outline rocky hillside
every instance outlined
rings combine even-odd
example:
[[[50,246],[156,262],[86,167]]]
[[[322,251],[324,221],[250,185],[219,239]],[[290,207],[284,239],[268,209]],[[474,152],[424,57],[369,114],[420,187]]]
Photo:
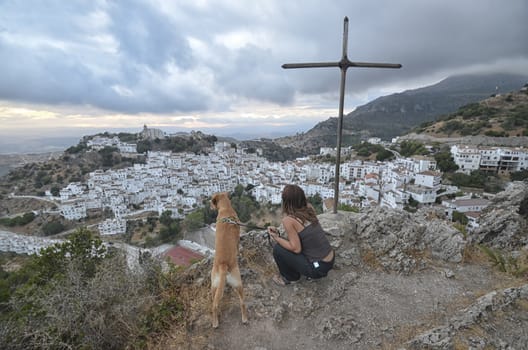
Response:
[[[452,113],[462,106],[479,101],[497,93],[505,94],[511,91],[517,91],[528,81],[528,77],[504,74],[494,74],[490,75],[469,75],[450,77],[434,85],[378,98],[370,103],[359,107],[354,111],[344,117],[343,126],[343,145],[352,144],[362,137],[375,136],[387,139],[404,134],[413,128],[425,122],[432,121],[439,116]],[[315,149],[322,146],[335,146],[337,127],[337,118],[331,118],[318,124],[313,128],[305,133],[276,140],[282,145],[289,145],[309,149]]]
[[[341,212],[337,214],[324,214],[319,217],[337,253],[336,268],[324,279],[280,287],[271,283],[270,278],[276,272],[264,232],[254,231],[242,236],[240,261],[250,318],[248,325],[241,325],[237,296],[228,288],[222,301],[220,327],[215,331],[210,326],[209,273],[212,260],[205,260],[186,271],[185,284],[189,294],[193,296],[188,303],[187,322],[174,328],[166,338],[160,338],[154,347],[166,349],[387,349],[520,349],[528,347],[528,305],[527,260],[528,183],[516,182],[495,198],[492,205],[484,212],[481,230],[470,234],[460,232],[443,219],[443,212],[432,209],[422,209],[415,214],[383,208],[371,208],[359,213]],[[501,256],[510,263],[500,264],[501,259],[492,260],[492,256]]]
[[[490,97],[479,102],[471,103],[460,108],[455,112],[441,117],[434,121],[424,123],[413,130],[416,133],[421,133],[435,137],[458,137],[471,135],[472,136],[482,135],[492,137],[513,137],[528,136],[528,90],[525,86],[522,90],[494,96]]]

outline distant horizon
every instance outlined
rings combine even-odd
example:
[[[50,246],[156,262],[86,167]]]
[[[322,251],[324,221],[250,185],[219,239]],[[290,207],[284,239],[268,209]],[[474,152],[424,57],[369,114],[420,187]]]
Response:
[[[266,138],[274,139],[280,137],[291,136],[309,131],[319,123],[337,116],[337,104],[335,109],[320,109],[318,115],[312,109],[310,117],[290,118],[290,122],[284,123],[263,122],[258,118],[253,120],[250,114],[246,116],[242,115],[237,118],[232,118],[233,125],[228,122],[222,125],[216,125],[210,126],[203,124],[192,127],[185,125],[180,127],[169,124],[160,119],[151,120],[139,117],[133,120],[124,120],[122,123],[135,126],[119,127],[104,126],[96,127],[91,126],[81,127],[39,127],[20,129],[8,129],[0,130],[0,154],[19,154],[57,152],[78,144],[82,137],[106,132],[113,133],[125,132],[130,133],[140,133],[144,125],[161,130],[168,134],[175,133],[189,133],[193,131],[200,131],[206,134],[236,139],[238,141]],[[424,85],[389,93],[379,96],[374,96],[358,108],[379,98],[436,85],[445,79],[441,79],[435,83]],[[353,112],[357,108],[345,111],[345,115]],[[504,72],[498,74],[513,74]],[[517,74],[521,76],[528,76],[524,74]],[[454,75],[461,76],[466,74]]]
[[[71,146],[77,145],[80,140],[85,136],[90,136],[106,132],[113,134],[117,134],[121,132],[128,133],[138,133],[142,131],[144,124],[134,128],[127,127],[119,128],[71,128],[55,129],[48,133],[36,130],[33,130],[27,133],[11,134],[4,134],[0,133],[0,154],[21,154],[38,153],[57,152],[66,149]],[[233,138],[238,141],[250,140],[260,138],[275,138],[289,136],[308,131],[313,125],[304,130],[300,131],[297,127],[295,129],[286,127],[275,127],[263,132],[256,132],[254,128],[230,130],[209,128],[195,129],[190,130],[181,128],[150,126],[146,124],[149,128],[159,129],[163,131],[167,134],[180,133],[202,132],[208,135],[213,135],[219,137]]]

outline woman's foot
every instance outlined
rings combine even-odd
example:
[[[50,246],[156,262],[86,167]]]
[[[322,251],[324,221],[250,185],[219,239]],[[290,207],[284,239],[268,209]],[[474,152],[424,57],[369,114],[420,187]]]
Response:
[[[298,280],[294,281],[290,281],[280,275],[275,275],[272,279],[272,281],[276,284],[280,286],[285,286],[290,284],[294,284],[300,281]]]

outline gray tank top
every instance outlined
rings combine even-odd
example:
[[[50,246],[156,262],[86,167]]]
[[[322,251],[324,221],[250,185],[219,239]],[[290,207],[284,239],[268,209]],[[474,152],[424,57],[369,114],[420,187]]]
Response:
[[[316,224],[310,224],[306,226],[303,230],[299,232],[298,236],[299,235],[302,247],[302,253],[307,257],[310,262],[320,261],[329,254],[332,249],[324,231],[319,223]]]

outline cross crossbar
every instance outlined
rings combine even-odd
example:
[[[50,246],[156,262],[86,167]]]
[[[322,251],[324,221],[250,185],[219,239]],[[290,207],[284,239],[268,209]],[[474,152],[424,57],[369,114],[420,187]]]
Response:
[[[340,94],[338,126],[337,138],[336,161],[335,174],[334,201],[333,214],[337,213],[338,201],[339,193],[340,173],[341,140],[342,136],[343,116],[344,96],[345,92],[346,72],[349,67],[370,68],[401,68],[402,64],[384,63],[352,62],[347,57],[348,33],[348,17],[344,17],[342,56],[341,61],[333,62],[323,62],[301,63],[291,63],[283,64],[282,68],[286,69],[303,68],[319,68],[336,67],[340,68],[341,72]]]

